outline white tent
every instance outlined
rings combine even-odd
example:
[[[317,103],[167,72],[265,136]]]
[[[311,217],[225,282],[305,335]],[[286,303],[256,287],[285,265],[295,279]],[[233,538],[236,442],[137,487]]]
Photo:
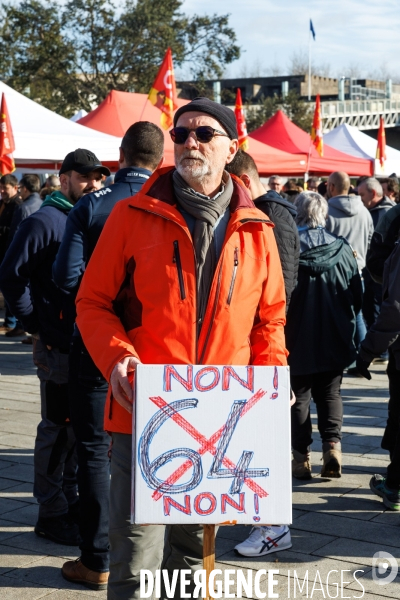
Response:
[[[16,166],[24,170],[28,168],[38,171],[57,171],[61,162],[68,153],[78,148],[84,148],[93,151],[101,161],[111,167],[117,168],[118,152],[120,144],[120,138],[102,133],[71,121],[47,109],[24,96],[0,81],[0,96],[4,91],[10,118],[16,148],[13,154]]]
[[[388,176],[393,173],[400,174],[400,151],[386,145],[386,153],[387,159],[385,162],[383,169],[376,157],[377,141],[371,137],[354,127],[347,124],[343,124],[324,135],[324,141],[330,146],[345,153],[361,158],[375,159],[375,174],[377,177],[382,176]]]

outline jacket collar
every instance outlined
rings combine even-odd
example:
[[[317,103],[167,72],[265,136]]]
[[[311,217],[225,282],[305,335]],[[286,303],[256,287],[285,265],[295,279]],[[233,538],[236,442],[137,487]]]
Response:
[[[40,197],[39,193],[35,192],[33,192],[22,202],[24,203],[29,202],[33,202],[39,200],[41,203],[42,199]]]
[[[127,182],[138,183],[142,183],[150,178],[153,172],[144,168],[132,166],[133,167],[123,168],[118,170],[115,176],[114,183]]]
[[[172,178],[173,168],[168,167],[157,170],[136,195],[129,199],[129,206],[149,212],[174,222],[181,226],[187,233],[191,240],[191,236],[187,224],[181,212],[177,209],[173,189]],[[267,223],[273,227],[273,224],[263,212],[256,208],[245,187],[239,179],[232,174],[234,189],[230,206],[231,215],[227,230],[226,238],[244,222],[249,221],[257,221]]]
[[[280,205],[285,207],[290,213],[294,218],[297,214],[297,210],[294,204],[293,204],[284,198],[274,190],[269,190],[267,193],[255,199],[254,202],[256,206],[263,202],[273,202]]]
[[[170,167],[158,169],[143,186],[141,192],[140,196],[146,196],[147,199],[151,199],[159,201],[170,206],[176,206],[176,201],[173,186],[173,180],[172,176],[175,169]],[[240,209],[254,209],[255,206],[242,182],[236,176],[232,175],[234,189],[231,201],[229,207],[232,214]],[[132,205],[135,204],[134,199],[138,196],[132,197]]]

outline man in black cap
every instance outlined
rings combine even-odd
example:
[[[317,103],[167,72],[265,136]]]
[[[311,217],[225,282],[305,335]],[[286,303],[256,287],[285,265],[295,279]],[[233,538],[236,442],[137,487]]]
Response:
[[[38,426],[34,454],[34,494],[39,504],[39,516],[35,529],[36,534],[62,544],[79,545],[79,531],[74,519],[78,508],[76,468],[75,438],[69,420],[67,385],[68,379],[68,355],[73,323],[69,317],[74,311],[69,295],[59,290],[52,280],[52,266],[63,236],[68,213],[82,196],[101,187],[102,176],[111,174],[109,169],[103,166],[93,153],[87,150],[79,149],[67,155],[60,169],[60,190],[55,191],[44,200],[40,209],[22,221],[5,256],[0,268],[0,288],[13,314],[21,321],[23,326],[33,337],[33,358],[40,382],[41,400],[41,420]]]
[[[135,196],[118,202],[109,216],[85,271],[77,297],[77,324],[84,343],[94,362],[110,385],[105,412],[105,429],[112,433],[109,532],[110,550],[109,600],[140,599],[140,570],[147,569],[153,573],[162,565],[172,579],[174,569],[190,569],[193,591],[195,572],[202,568],[203,528],[196,523],[168,526],[167,531],[160,525],[139,526],[130,524],[130,507],[132,448],[132,415],[133,393],[129,379],[138,362],[165,364],[232,364],[287,365],[284,345],[285,291],[280,261],[271,223],[254,205],[244,185],[226,171],[225,166],[232,161],[238,149],[238,135],[233,110],[205,98],[196,98],[176,112],[171,137],[174,143],[175,168],[158,169]],[[160,593],[162,597],[183,598],[178,582],[173,594]]]

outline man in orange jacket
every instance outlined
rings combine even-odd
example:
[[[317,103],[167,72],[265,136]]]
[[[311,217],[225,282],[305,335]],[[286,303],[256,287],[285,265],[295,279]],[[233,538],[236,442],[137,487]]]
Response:
[[[175,146],[175,168],[159,169],[145,184],[136,196],[119,202],[108,219],[83,279],[77,300],[77,322],[85,344],[96,364],[111,384],[105,411],[105,428],[112,433],[110,512],[110,570],[108,600],[139,598],[140,569],[155,570],[161,566],[169,571],[185,568],[194,571],[202,567],[202,527],[169,525],[164,539],[164,526],[135,526],[130,524],[131,451],[132,439],[132,376],[138,363],[179,364],[287,365],[284,335],[285,313],[285,291],[280,261],[270,221],[253,203],[241,182],[225,172],[225,165],[232,161],[238,148],[238,138],[234,114],[230,109],[205,98],[197,98],[176,112],[171,136]]]

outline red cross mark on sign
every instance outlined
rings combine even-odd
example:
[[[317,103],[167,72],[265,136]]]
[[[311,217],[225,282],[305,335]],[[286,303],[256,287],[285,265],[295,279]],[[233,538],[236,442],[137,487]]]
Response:
[[[224,430],[225,424],[208,439],[202,434],[179,413],[175,412],[171,418],[194,439],[201,445],[197,452],[202,455],[209,451],[212,455],[216,455],[216,445]],[[192,466],[192,462],[187,460],[167,478],[163,485],[172,485],[178,481]],[[242,411],[240,417],[241,418],[263,398],[267,392],[260,389],[254,395],[250,397]],[[261,498],[268,496],[268,493],[253,480],[247,477],[244,482],[249,488]],[[169,406],[167,402],[159,396],[149,398],[160,409]],[[225,456],[222,462],[225,467],[231,469],[235,469],[236,465],[227,457]],[[159,500],[164,493],[158,489],[153,492],[152,497],[155,501]]]

